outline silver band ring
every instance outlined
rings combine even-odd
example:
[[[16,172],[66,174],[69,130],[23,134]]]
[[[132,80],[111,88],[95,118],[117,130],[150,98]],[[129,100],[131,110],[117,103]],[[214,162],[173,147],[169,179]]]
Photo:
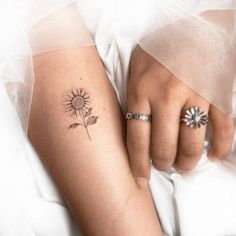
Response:
[[[201,127],[202,125],[206,125],[208,122],[208,118],[209,118],[208,114],[207,114],[198,107],[191,107],[190,109],[186,110],[186,112],[184,116],[185,117],[181,119],[181,122],[184,122],[188,127],[196,129]]]
[[[151,121],[151,117],[153,116],[145,114],[133,113],[129,112],[127,113],[126,114],[126,119],[129,120],[133,119],[138,120],[147,121]]]

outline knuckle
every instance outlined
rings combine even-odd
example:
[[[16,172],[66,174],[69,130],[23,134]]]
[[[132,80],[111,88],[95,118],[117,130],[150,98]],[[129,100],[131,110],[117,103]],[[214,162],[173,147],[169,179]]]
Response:
[[[130,62],[130,71],[131,75],[134,74],[141,75],[146,70],[150,63],[149,64],[150,59],[151,59],[150,55],[145,52],[141,47],[137,46],[136,46],[133,51],[131,55]],[[147,60],[148,58],[149,60]]]
[[[222,145],[214,145],[212,149],[212,153],[214,153],[214,155],[221,159],[225,159],[230,155],[231,151],[231,145],[225,146],[221,144]]]
[[[215,133],[214,138],[212,144],[212,153],[214,153],[214,155],[221,159],[226,159],[230,154],[232,150],[232,146],[234,137],[234,131],[233,124],[230,120],[229,122],[225,122],[225,124]]]
[[[176,100],[176,96],[175,96],[173,91],[165,91],[162,97],[161,96],[162,101],[161,99],[162,104],[168,107],[169,107],[174,103],[172,102]],[[170,88],[166,89],[169,90],[169,89]]]
[[[226,150],[228,151],[221,152],[218,154],[219,158],[223,160],[224,159],[225,159],[229,156],[230,152],[231,151]]]
[[[179,94],[179,92],[181,92],[185,87],[185,86],[180,80],[173,76],[171,76],[168,81],[166,88],[167,89],[167,93],[174,94]]]
[[[151,158],[153,161],[153,165],[159,170],[165,171],[170,169],[172,166],[174,162],[176,153],[173,151],[169,149],[165,148],[159,148],[155,150],[152,150],[151,153]]]
[[[174,159],[176,154],[176,152],[169,148],[162,148],[158,147],[160,148],[153,148],[151,151],[151,155],[152,159],[159,160],[166,160],[167,162]]]
[[[204,144],[203,143],[195,142],[190,142],[192,143],[187,143],[181,147],[179,155],[184,157],[188,159],[193,159],[199,156],[203,153],[204,148]]]
[[[220,130],[218,135],[219,139],[226,141],[228,141],[233,140],[234,132],[233,126],[230,124],[225,124]]]
[[[147,145],[147,140],[138,138],[129,138],[127,141],[128,150],[130,151],[139,153],[147,150],[148,146]]]
[[[147,85],[145,79],[146,78],[141,77],[137,79],[134,79],[130,80],[130,82],[128,86],[128,99],[134,98],[132,99],[136,100],[139,100],[141,98],[146,97],[146,89]]]
[[[178,81],[178,79],[177,79],[172,76],[171,75],[168,79],[168,81],[165,85],[165,87],[164,92],[162,97],[165,104],[173,104],[173,101],[176,101],[176,97],[178,97],[178,101],[179,100],[185,99],[186,95],[186,92],[184,90],[184,86],[183,88],[182,82]]]

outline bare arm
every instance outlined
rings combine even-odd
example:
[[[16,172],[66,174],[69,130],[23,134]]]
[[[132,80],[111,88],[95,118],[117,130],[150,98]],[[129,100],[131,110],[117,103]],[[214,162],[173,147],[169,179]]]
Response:
[[[140,187],[135,181],[130,171],[123,129],[122,117],[117,99],[107,77],[95,47],[88,47],[48,53],[34,57],[34,63],[36,79],[31,111],[29,131],[29,136],[33,144],[39,153],[49,172],[54,179],[69,207],[80,224],[85,235],[140,236],[146,235],[153,236],[162,235],[158,219],[147,185]]]

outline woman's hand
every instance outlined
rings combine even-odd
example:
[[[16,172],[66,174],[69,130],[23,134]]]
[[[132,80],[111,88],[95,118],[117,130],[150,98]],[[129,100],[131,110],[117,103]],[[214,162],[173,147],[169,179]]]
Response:
[[[174,165],[181,170],[186,171],[193,169],[197,164],[204,150],[204,143],[206,131],[206,126],[202,125],[200,128],[194,129],[187,126],[184,122],[180,122],[182,117],[184,117],[186,110],[192,107],[200,107],[205,113],[209,113],[211,119],[213,131],[212,145],[208,155],[213,158],[225,159],[230,152],[233,138],[233,121],[231,117],[218,110],[203,98],[179,80],[161,64],[139,47],[137,47],[132,55],[130,79],[128,85],[128,111],[133,113],[146,114],[152,114],[152,122],[131,119],[128,122],[128,134],[127,141],[130,158],[131,167],[135,177],[149,177],[150,173],[150,157],[156,168],[163,171],[167,171]]]

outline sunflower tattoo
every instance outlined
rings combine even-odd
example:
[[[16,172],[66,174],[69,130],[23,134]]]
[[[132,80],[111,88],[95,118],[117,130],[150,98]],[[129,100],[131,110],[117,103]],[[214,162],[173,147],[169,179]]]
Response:
[[[93,125],[97,122],[98,116],[93,116],[92,113],[93,108],[89,107],[90,102],[90,98],[88,94],[84,89],[80,88],[81,89],[72,89],[65,99],[64,101],[64,105],[65,111],[66,112],[70,113],[71,116],[75,116],[77,118],[75,119],[80,118],[80,122],[71,124],[68,128],[69,129],[74,129],[80,126],[85,128],[88,136],[91,142],[91,138],[88,130],[88,126]]]

